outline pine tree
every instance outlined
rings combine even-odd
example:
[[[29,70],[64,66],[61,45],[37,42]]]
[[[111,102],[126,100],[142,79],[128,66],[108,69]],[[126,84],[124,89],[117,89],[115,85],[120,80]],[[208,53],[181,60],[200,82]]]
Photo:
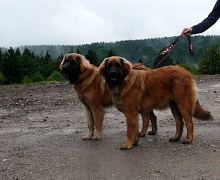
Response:
[[[81,54],[80,51],[79,47],[77,47],[76,53]]]
[[[3,55],[2,48],[0,48],[0,73],[2,69],[2,65]]]
[[[90,61],[90,63],[96,66],[98,66],[99,65],[98,58],[95,52],[94,52],[90,49],[85,57],[86,57],[86,59]]]
[[[142,59],[140,58],[138,61],[138,63],[143,63]]]
[[[34,74],[36,70],[36,62],[34,53],[29,50],[30,49],[25,48],[21,56],[22,67],[22,71],[23,77],[28,76],[30,76]]]
[[[111,49],[108,51],[107,57],[115,56],[115,55]]]
[[[11,46],[6,53],[2,61],[2,71],[3,75],[7,78],[6,83],[6,84],[17,83],[21,83],[22,81],[22,77],[21,64],[19,55],[18,51],[14,52],[14,50]]]

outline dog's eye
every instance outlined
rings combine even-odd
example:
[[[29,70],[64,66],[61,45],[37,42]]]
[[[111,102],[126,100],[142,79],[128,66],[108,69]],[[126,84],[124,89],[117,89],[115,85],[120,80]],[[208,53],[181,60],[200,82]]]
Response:
[[[75,63],[76,65],[76,62],[72,60],[70,61],[69,62],[69,63],[74,65]]]
[[[112,63],[110,63],[106,66],[111,67],[112,67]]]

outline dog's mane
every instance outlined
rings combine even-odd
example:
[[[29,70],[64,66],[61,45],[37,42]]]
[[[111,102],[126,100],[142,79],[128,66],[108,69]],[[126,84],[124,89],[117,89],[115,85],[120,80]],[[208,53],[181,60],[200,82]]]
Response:
[[[122,89],[120,93],[121,96],[124,96],[132,87],[135,83],[137,78],[143,78],[139,76],[137,72],[136,74],[136,72],[141,70],[136,70],[132,69],[132,65],[128,60],[124,59],[125,67],[127,69],[128,73],[126,77],[124,79],[120,88],[121,89]],[[140,91],[144,91],[144,86],[142,82],[141,86]]]
[[[76,89],[80,89],[82,91],[88,87],[94,80],[98,75],[99,77],[99,73],[98,68],[91,64],[90,64],[88,60],[83,57],[85,56],[81,56],[80,63],[80,68],[81,74],[79,76],[79,80],[75,83],[74,88]]]

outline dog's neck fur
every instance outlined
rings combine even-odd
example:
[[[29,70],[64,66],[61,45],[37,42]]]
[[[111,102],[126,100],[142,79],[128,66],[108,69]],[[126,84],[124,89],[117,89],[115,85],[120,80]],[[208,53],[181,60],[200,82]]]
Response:
[[[90,85],[99,74],[99,72],[97,68],[92,67],[92,64],[91,66],[84,70],[79,76],[79,80],[77,81],[76,82],[73,86],[74,88],[77,92],[80,91],[82,92],[83,91]],[[95,74],[94,72],[95,70]],[[85,80],[86,78],[86,82]]]
[[[137,74],[133,72],[133,70],[124,78],[124,79],[122,83],[121,84],[116,86],[116,87],[111,88],[111,91],[114,96],[119,96],[123,97],[131,88],[135,83],[136,81],[137,76],[133,76]],[[132,73],[134,74],[132,76],[136,78],[130,78],[130,77]]]

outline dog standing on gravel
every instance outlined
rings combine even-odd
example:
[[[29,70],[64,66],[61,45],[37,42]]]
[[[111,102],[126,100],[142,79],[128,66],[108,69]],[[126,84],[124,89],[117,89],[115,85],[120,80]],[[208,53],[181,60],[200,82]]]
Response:
[[[126,118],[127,130],[127,140],[121,147],[121,149],[130,149],[133,145],[137,144],[138,112],[144,116],[154,109],[163,109],[170,107],[176,122],[176,132],[175,137],[168,139],[171,141],[179,141],[182,135],[184,123],[185,122],[187,130],[187,136],[183,143],[192,143],[194,130],[192,117],[205,120],[212,118],[211,114],[200,105],[197,96],[197,89],[195,80],[191,73],[185,69],[178,66],[168,66],[153,70],[148,71],[136,70],[132,68],[132,64],[127,60],[121,57],[113,56],[104,60],[99,67],[100,74],[102,74],[105,79],[108,89],[113,93],[113,101],[119,111],[123,112]]]
[[[112,93],[108,90],[105,83],[104,84],[104,79],[99,72],[99,69],[91,64],[85,58],[82,54],[72,53],[70,54],[66,54],[63,59],[60,65],[60,69],[64,72],[70,84],[72,84],[80,100],[85,108],[87,118],[88,128],[89,130],[88,135],[83,137],[83,140],[90,140],[88,139],[100,140],[102,135],[102,125],[104,117],[104,108],[109,107],[113,105],[112,97]],[[142,116],[143,126],[142,124],[141,136],[145,136],[149,123],[149,118],[152,125],[152,131],[149,131],[148,134],[152,135],[156,134],[157,128],[157,121],[156,117],[151,110],[148,115]],[[149,70],[145,66],[137,63],[134,67],[135,69],[144,70]],[[95,129],[96,129],[96,133],[94,134]]]

